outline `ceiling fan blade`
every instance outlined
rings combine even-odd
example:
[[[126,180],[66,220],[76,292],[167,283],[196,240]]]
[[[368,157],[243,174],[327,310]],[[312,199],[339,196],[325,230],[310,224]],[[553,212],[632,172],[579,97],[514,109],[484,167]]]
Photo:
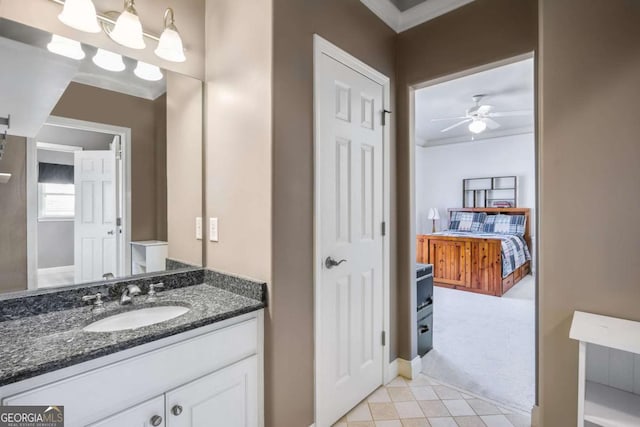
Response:
[[[520,110],[520,111],[498,112],[489,113],[487,117],[502,117],[519,116],[523,116],[532,115],[534,111],[530,110]]]
[[[492,119],[488,117],[486,117],[481,120],[484,120],[487,125],[488,128],[492,130],[499,128],[501,126],[499,123]]]
[[[460,116],[458,117],[454,117],[440,118],[436,118],[430,120],[433,122],[439,121],[454,120],[458,120],[465,119],[468,117],[464,116]]]
[[[471,119],[466,119],[457,123],[446,128],[441,130],[441,132],[446,132],[455,128],[471,121],[473,120]]]

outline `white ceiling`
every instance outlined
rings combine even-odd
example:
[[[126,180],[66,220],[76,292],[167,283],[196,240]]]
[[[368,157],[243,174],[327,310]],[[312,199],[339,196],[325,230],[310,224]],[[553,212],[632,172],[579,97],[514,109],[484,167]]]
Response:
[[[361,2],[374,12],[377,16],[398,33],[423,23],[467,4],[475,0],[361,0]]]
[[[534,67],[533,58],[490,69],[423,88],[415,92],[415,130],[416,144],[423,146],[430,146],[466,142],[503,136],[534,132]],[[441,130],[460,121],[455,119],[435,122],[431,119],[464,116],[467,109],[474,105],[472,97],[479,94],[486,94],[481,103],[493,106],[492,112],[503,112],[521,110],[530,110],[531,115],[494,118],[501,126],[495,130],[488,129],[477,136],[469,131],[467,125],[463,125],[444,133]]]

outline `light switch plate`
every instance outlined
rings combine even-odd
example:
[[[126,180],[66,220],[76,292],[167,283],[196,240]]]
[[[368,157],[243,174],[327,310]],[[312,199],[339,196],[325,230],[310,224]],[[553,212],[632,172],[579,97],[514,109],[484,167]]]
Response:
[[[198,240],[202,240],[203,238],[203,226],[202,217],[196,217],[196,239]]]
[[[215,218],[211,217],[209,223],[209,240],[213,242],[218,242],[218,218]]]

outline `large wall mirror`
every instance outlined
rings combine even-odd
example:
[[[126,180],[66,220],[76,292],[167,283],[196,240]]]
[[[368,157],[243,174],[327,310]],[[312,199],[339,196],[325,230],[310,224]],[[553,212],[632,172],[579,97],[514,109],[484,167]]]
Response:
[[[202,151],[203,85],[199,80],[169,71],[5,19],[0,19],[0,251],[0,292],[32,291],[202,265],[202,241],[196,233],[196,220],[202,217]]]

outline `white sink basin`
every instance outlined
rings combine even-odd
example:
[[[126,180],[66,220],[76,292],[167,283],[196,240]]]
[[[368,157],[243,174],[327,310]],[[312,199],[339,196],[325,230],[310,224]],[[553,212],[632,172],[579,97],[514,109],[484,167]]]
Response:
[[[175,318],[188,312],[189,308],[181,306],[159,306],[155,307],[143,308],[114,315],[94,322],[85,327],[83,331],[92,332],[110,332],[134,329],[155,324]]]

